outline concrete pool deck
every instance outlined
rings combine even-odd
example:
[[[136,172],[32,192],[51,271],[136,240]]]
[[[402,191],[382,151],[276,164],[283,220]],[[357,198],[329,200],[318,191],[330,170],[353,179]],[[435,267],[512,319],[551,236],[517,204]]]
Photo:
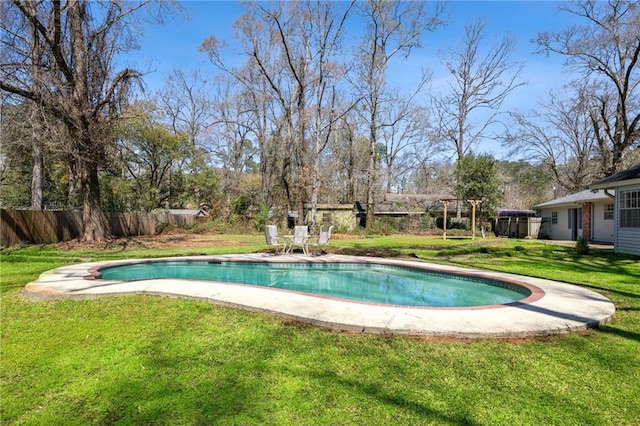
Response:
[[[615,313],[615,306],[608,298],[582,287],[548,280],[503,273],[403,260],[336,255],[308,256],[297,255],[241,254],[237,255],[199,256],[161,259],[143,259],[75,264],[45,272],[34,282],[27,284],[23,292],[26,296],[49,298],[82,298],[121,294],[155,294],[207,300],[214,303],[268,313],[332,329],[357,332],[470,338],[543,336],[583,330],[603,325],[611,321]],[[370,263],[414,267],[448,273],[472,275],[500,280],[525,286],[532,291],[532,296],[513,304],[463,308],[447,308],[413,307],[366,303],[252,285],[177,279],[157,279],[137,281],[94,280],[98,268],[112,265],[159,260],[235,261],[254,262],[321,262]]]

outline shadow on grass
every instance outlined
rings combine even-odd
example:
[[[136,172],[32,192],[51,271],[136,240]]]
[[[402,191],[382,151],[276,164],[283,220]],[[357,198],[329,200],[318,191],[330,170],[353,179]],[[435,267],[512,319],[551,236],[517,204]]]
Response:
[[[374,399],[380,403],[398,409],[408,410],[419,416],[424,417],[429,423],[442,424],[469,425],[477,425],[478,423],[470,418],[466,412],[459,412],[448,414],[438,410],[433,409],[424,404],[414,401],[412,401],[401,395],[396,395],[392,393],[379,384],[372,384],[350,378],[338,376],[334,371],[323,371],[309,374],[311,378],[324,382],[331,382],[341,387],[350,392],[356,391],[365,396]]]
[[[327,252],[334,254],[354,256],[374,257],[391,258],[405,256],[399,249],[382,248],[372,247],[364,247],[355,245],[357,246],[350,248],[343,248],[327,249]]]
[[[272,357],[278,346],[270,347],[266,344],[268,333],[256,333],[257,342],[250,339],[243,341],[251,349],[239,348],[237,358],[226,359],[228,349],[223,347],[221,357],[216,353],[219,348],[216,344],[202,344],[202,337],[189,334],[187,325],[170,326],[163,331],[158,331],[157,336],[149,336],[141,343],[134,356],[126,358],[115,357],[131,374],[110,374],[94,385],[90,380],[82,392],[82,398],[76,399],[68,414],[95,424],[130,424],[134,425],[177,424],[211,425],[216,424],[269,424],[271,412],[265,409],[264,389],[268,386],[264,379],[270,373],[261,369],[261,360]],[[125,364],[133,359],[140,365],[138,369]],[[200,342],[204,347],[199,347],[193,342]]]
[[[632,293],[620,290],[598,286],[587,284],[578,284],[582,287],[588,288],[597,291],[606,292],[625,297],[635,299],[640,299],[640,294],[636,293]],[[639,288],[640,290],[640,285]]]
[[[632,299],[640,299],[640,286],[635,285],[640,282],[640,273],[636,272],[638,263],[634,257],[607,253],[601,256],[585,256],[564,252],[561,256],[545,253],[528,252],[524,254],[502,256],[499,252],[490,254],[499,257],[506,257],[511,267],[507,272],[547,279],[555,280],[554,271],[571,272],[581,279],[586,277],[583,281],[572,280],[571,284]],[[608,283],[612,285],[604,286],[590,283],[584,281],[598,282],[604,282],[606,276],[616,275],[616,282]],[[464,259],[453,262],[462,267],[473,266],[473,260]],[[485,261],[480,267],[503,271],[500,267],[494,268],[487,266]],[[599,280],[595,278],[600,276],[604,278]]]
[[[638,333],[614,327],[608,326],[604,326],[598,329],[604,333],[615,335],[622,338],[635,341],[640,342],[640,333]]]
[[[562,312],[546,309],[539,306],[528,304],[518,304],[513,306],[523,309],[568,320],[569,321],[576,321],[585,323],[588,328],[594,328],[605,333],[616,335],[625,339],[635,340],[635,341],[640,342],[640,333],[624,330],[608,325],[598,325],[597,321],[593,320],[593,319],[572,314],[568,312]]]
[[[617,311],[638,312],[640,312],[640,307],[633,307],[623,306],[621,307],[616,307]]]

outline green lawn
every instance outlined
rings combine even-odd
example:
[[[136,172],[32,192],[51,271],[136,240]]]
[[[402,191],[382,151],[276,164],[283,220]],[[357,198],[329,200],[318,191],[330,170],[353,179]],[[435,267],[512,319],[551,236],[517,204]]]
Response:
[[[48,245],[0,250],[1,328],[1,424],[6,425],[166,424],[371,425],[425,424],[476,425],[640,425],[640,259],[596,250],[580,257],[572,248],[538,242],[499,239],[451,240],[413,236],[395,236],[360,239],[332,239],[330,249],[363,254],[381,249],[388,255],[406,255],[429,261],[518,273],[570,282],[601,292],[616,302],[616,319],[604,329],[550,338],[510,340],[452,340],[337,333],[257,313],[217,306],[204,302],[156,296],[122,296],[83,300],[45,301],[20,298],[20,289],[44,271],[69,263],[121,258],[250,252],[265,248],[262,236],[212,236],[212,247],[153,250],[141,247],[59,251]],[[219,244],[223,240],[236,241],[234,245]]]

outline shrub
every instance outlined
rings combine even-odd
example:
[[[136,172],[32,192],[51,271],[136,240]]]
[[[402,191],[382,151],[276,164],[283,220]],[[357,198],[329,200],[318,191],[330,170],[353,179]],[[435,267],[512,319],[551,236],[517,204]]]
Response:
[[[242,194],[232,201],[232,212],[239,216],[243,216],[252,205],[252,200],[250,196],[246,194]]]
[[[589,248],[588,241],[583,237],[581,236],[577,238],[575,246],[577,254],[586,254],[589,252]]]
[[[255,218],[255,227],[256,231],[262,231],[269,220],[269,207],[264,202],[259,205],[258,211]]]

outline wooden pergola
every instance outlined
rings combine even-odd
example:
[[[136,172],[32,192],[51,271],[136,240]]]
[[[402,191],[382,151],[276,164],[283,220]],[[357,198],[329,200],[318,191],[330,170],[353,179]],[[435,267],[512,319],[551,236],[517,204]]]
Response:
[[[443,239],[447,239],[447,212],[448,206],[450,202],[458,202],[458,199],[442,199],[438,201],[443,204],[443,211],[444,215],[443,220]],[[471,226],[472,230],[472,239],[475,239],[475,219],[476,207],[483,201],[480,199],[474,198],[472,199],[468,199],[465,201],[472,205],[472,222]]]

